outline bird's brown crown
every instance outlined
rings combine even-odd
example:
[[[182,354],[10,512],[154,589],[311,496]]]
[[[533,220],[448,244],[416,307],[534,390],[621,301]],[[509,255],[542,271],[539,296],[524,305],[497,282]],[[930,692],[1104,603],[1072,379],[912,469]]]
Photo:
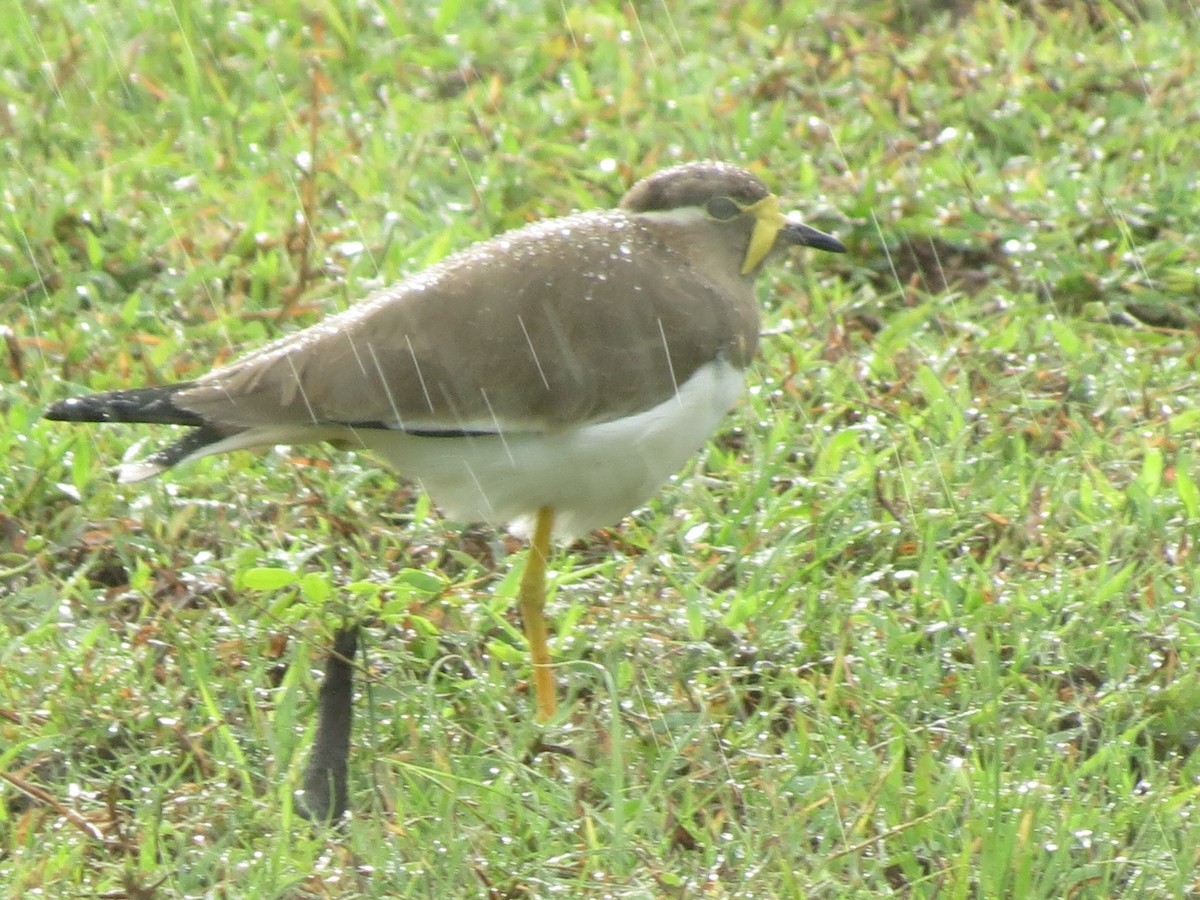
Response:
[[[661,170],[635,183],[625,195],[619,206],[624,210],[635,213],[658,212],[693,207],[701,207],[715,197],[728,197],[744,208],[750,206],[768,196],[770,192],[764,182],[752,173],[733,165],[717,162],[692,162]]]

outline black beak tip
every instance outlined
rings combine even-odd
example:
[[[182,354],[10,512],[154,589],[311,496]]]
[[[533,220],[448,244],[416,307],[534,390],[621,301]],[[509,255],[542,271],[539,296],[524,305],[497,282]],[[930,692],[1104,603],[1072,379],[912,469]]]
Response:
[[[847,247],[835,237],[831,235],[797,222],[792,222],[786,226],[785,231],[790,242],[794,244],[835,253],[847,253]]]

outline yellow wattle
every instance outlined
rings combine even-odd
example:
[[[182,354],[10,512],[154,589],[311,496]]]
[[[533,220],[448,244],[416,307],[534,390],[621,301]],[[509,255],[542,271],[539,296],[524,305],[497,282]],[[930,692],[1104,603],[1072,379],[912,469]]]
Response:
[[[781,213],[778,197],[769,195],[746,209],[754,213],[756,219],[749,246],[742,265],[741,274],[746,275],[753,271],[765,258],[773,248],[779,232],[787,223],[787,218]]]

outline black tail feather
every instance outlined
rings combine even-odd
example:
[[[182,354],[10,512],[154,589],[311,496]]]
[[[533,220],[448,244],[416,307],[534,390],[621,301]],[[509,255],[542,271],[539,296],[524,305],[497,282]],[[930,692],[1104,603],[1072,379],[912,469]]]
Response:
[[[159,466],[164,470],[171,467],[207,446],[226,437],[228,433],[216,427],[202,424],[198,429],[186,432],[180,439],[146,457],[145,462]]]
[[[173,398],[175,394],[193,386],[192,381],[164,386],[114,391],[67,399],[54,404],[44,414],[45,418],[58,421],[145,423],[202,426],[206,421],[197,414],[174,405]]]

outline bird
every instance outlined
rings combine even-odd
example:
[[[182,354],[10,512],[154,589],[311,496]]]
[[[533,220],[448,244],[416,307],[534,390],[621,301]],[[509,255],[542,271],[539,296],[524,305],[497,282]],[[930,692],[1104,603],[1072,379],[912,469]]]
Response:
[[[556,715],[556,694],[544,615],[546,570],[553,545],[615,523],[644,502],[707,441],[744,391],[745,371],[755,356],[761,323],[754,279],[791,246],[844,253],[841,241],[786,213],[761,176],[731,163],[699,160],[659,170],[631,185],[616,208],[544,219],[478,242],[345,308],[194,379],[173,384],[117,390],[60,400],[44,413],[52,421],[180,425],[187,430],[172,444],[116,467],[118,482],[135,483],[206,456],[237,450],[318,442],[370,453],[422,487],[450,520],[502,527],[530,541],[519,586],[520,613],[531,655],[537,718],[546,722]],[[345,734],[323,734],[319,722],[316,743],[327,748],[314,753],[305,787],[318,794],[325,779],[335,794],[310,804],[320,819],[345,806]],[[326,675],[348,677],[354,631],[340,636]],[[330,688],[328,695],[348,704],[348,691]]]

